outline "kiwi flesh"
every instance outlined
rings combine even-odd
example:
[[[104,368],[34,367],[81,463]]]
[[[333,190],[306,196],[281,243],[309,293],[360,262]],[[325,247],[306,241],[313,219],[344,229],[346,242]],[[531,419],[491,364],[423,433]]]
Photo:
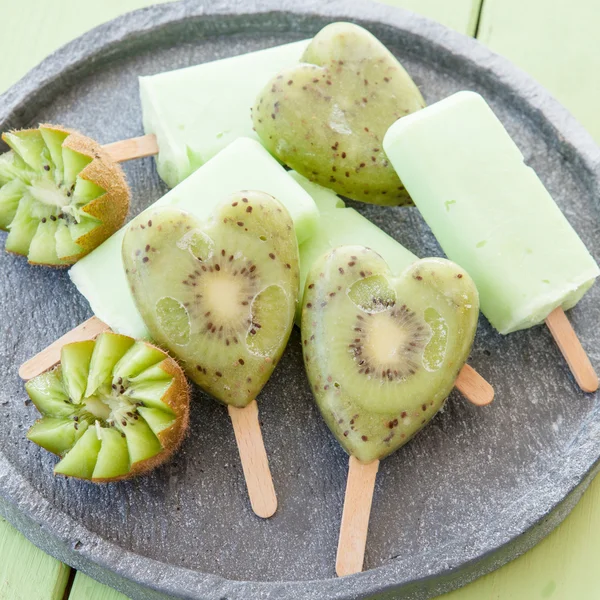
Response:
[[[129,208],[130,192],[121,169],[95,141],[77,132],[58,126],[45,124],[37,128],[8,132],[1,136],[12,150],[0,156],[0,228],[9,232],[5,245],[7,251],[26,256],[30,263],[57,267],[71,265],[105,240],[123,224]]]
[[[478,292],[471,278],[457,265],[441,258],[422,259],[409,266],[400,276],[393,278],[385,261],[375,251],[359,246],[342,246],[332,250],[316,262],[308,276],[305,290],[301,327],[305,365],[316,402],[326,422],[345,450],[365,463],[385,457],[411,439],[441,408],[470,352],[476,329],[479,310]]]
[[[349,23],[333,23],[322,29],[307,47],[298,65],[284,70],[271,79],[258,96],[252,111],[253,125],[263,144],[278,159],[307,178],[351,199],[382,205],[402,205],[411,203],[410,197],[382,148],[382,140],[387,130],[396,120],[425,106],[424,100],[416,84],[391,52],[371,34],[360,26]]]
[[[256,398],[278,361],[290,335],[297,301],[299,281],[298,250],[292,221],[287,211],[277,200],[262,192],[245,191],[235,194],[216,208],[212,217],[205,223],[175,208],[160,208],[136,218],[127,229],[122,246],[124,266],[135,302],[153,339],[180,360],[190,378],[221,402],[242,407]],[[161,384],[160,380],[145,384],[145,395],[154,394]]]
[[[61,348],[61,364],[26,383],[26,391],[42,416],[29,430],[27,438],[61,458],[53,471],[57,474],[99,482],[106,482],[127,479],[146,472],[164,463],[180,445],[188,428],[189,416],[189,393],[186,378],[178,364],[164,352],[148,343],[110,332],[104,332],[95,340],[71,343]],[[162,384],[160,389],[146,390],[158,379]]]

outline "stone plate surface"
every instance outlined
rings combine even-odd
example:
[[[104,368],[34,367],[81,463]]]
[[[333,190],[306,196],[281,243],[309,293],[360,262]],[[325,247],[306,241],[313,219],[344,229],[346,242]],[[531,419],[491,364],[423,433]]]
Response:
[[[250,510],[233,434],[225,409],[195,388],[191,434],[175,459],[146,478],[105,486],[53,478],[53,457],[25,439],[27,429],[37,416],[16,373],[20,363],[92,314],[64,271],[31,267],[23,259],[2,252],[0,290],[0,512],[45,551],[135,598],[162,598],[166,595],[207,600],[404,598],[413,600],[433,597],[497,567],[532,546],[565,517],[598,469],[600,421],[598,397],[580,392],[544,326],[500,337],[482,316],[470,363],[496,387],[496,403],[484,409],[473,408],[454,391],[446,407],[418,437],[382,463],[375,492],[364,573],[336,580],[334,564],[348,459],[327,429],[314,406],[303,369],[299,334],[295,330],[284,357],[260,398],[264,437],[279,498],[279,512],[268,522],[255,517]],[[600,258],[599,181],[600,150],[573,118],[530,78],[476,42],[413,14],[368,2],[267,0],[227,2],[205,0],[156,6],[132,13],[91,31],[52,55],[0,98],[0,131],[48,121],[70,125],[105,143],[142,134],[137,77],[308,37],[329,22],[346,19],[361,23],[378,36],[402,60],[430,103],[463,88],[479,91],[488,100],[596,258]],[[360,211],[420,256],[441,255],[437,243],[415,209],[359,206]],[[596,286],[569,315],[598,371],[600,355],[597,343],[600,319],[600,287]],[[150,158],[124,165],[133,193],[133,215],[166,192]]]

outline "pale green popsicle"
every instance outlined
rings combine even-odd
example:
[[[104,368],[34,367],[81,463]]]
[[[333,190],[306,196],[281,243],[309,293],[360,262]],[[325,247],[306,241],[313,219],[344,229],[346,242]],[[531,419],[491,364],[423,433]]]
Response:
[[[600,273],[597,264],[533,170],[523,163],[523,155],[482,97],[474,92],[460,92],[444,100],[396,122],[388,131],[383,143],[384,149],[417,206],[448,257],[468,271],[478,287],[482,312],[499,332],[505,334],[541,323],[557,306],[567,310],[578,302]]]
[[[397,276],[419,258],[351,207],[345,207],[343,200],[331,190],[311,182],[292,170],[290,174],[312,197],[319,210],[319,222],[312,236],[300,245],[300,290],[303,291],[307,275],[315,261],[333,248],[344,245],[361,245],[369,248],[381,255],[388,264],[393,275]],[[300,301],[295,322],[299,322],[302,301]]]
[[[147,134],[154,133],[157,137],[159,152],[157,159],[157,168],[160,176],[170,187],[174,187],[230,143],[239,137],[258,138],[254,132],[250,112],[257,96],[267,81],[282,69],[292,66],[298,62],[310,40],[306,40],[146,77],[139,78],[144,130]]]
[[[170,205],[188,212],[201,219],[209,218],[215,206],[233,193],[243,190],[255,190],[265,192],[277,198],[288,210],[294,222],[297,240],[300,244],[310,236],[318,225],[318,210],[309,193],[296,183],[267,151],[256,141],[246,138],[240,138],[231,144],[180,184],[152,205],[152,207]],[[136,338],[149,338],[148,332],[134,304],[121,260],[121,246],[126,226],[73,266],[69,272],[71,279],[88,301],[95,315],[110,326],[114,331]]]

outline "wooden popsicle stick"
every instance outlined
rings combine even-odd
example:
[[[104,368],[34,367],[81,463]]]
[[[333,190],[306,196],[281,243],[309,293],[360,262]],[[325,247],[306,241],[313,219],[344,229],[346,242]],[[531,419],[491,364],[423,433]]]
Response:
[[[24,363],[19,370],[19,374],[22,379],[28,380],[48,370],[58,363],[60,359],[60,349],[66,344],[77,341],[82,341],[95,338],[100,333],[109,329],[107,325],[95,317],[92,317],[57,340],[49,346]],[[477,406],[484,406],[492,402],[494,395],[493,387],[469,365],[464,365],[455,382],[455,386],[468,401]]]
[[[148,134],[143,136],[115,142],[103,146],[104,150],[108,152],[111,158],[116,162],[124,162],[130,160],[151,156],[157,154],[159,150],[157,140],[155,134]]]
[[[336,574],[341,577],[362,571],[374,488],[379,465],[378,460],[365,464],[350,456],[347,482],[336,559]]]
[[[557,307],[546,319],[545,322],[568,365],[577,383],[584,392],[592,393],[598,390],[599,384],[599,379],[570,322],[561,307]]]
[[[253,511],[258,517],[269,518],[277,511],[277,500],[258,418],[258,406],[255,399],[247,406],[241,409],[228,404],[228,410],[232,423],[244,474],[248,493]]]
[[[20,366],[19,375],[23,380],[28,380],[44,372],[60,362],[61,350],[64,345],[71,343],[93,339],[103,332],[109,330],[109,326],[97,318],[92,317],[67,333]]]
[[[467,364],[465,364],[459,373],[454,385],[463,396],[471,403],[476,406],[484,406],[490,404],[494,398],[494,389],[489,382],[482,377],[478,372]]]

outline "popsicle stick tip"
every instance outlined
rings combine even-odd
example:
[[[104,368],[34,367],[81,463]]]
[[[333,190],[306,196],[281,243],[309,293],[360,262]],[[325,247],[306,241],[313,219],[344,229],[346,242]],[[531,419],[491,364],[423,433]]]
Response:
[[[587,393],[593,393],[597,391],[599,387],[599,381],[598,376],[593,367],[588,356],[583,347],[568,318],[561,307],[557,307],[546,319],[546,324],[569,367],[577,383],[582,390]]]
[[[27,381],[41,374],[56,365],[60,360],[62,347],[70,343],[94,339],[101,333],[108,330],[109,326],[96,317],[92,317],[67,333],[20,366],[18,373],[22,380]]]
[[[276,512],[278,504],[258,418],[258,406],[255,400],[243,408],[228,405],[228,411],[233,427],[251,506],[254,513],[264,519],[272,517]]]
[[[494,400],[495,392],[491,384],[486,380],[474,369],[466,363],[461,370],[455,382],[455,386],[468,401],[475,406],[482,407],[488,405]]]
[[[18,374],[21,379],[26,381],[32,378],[29,371],[30,367],[26,362],[19,367]]]

